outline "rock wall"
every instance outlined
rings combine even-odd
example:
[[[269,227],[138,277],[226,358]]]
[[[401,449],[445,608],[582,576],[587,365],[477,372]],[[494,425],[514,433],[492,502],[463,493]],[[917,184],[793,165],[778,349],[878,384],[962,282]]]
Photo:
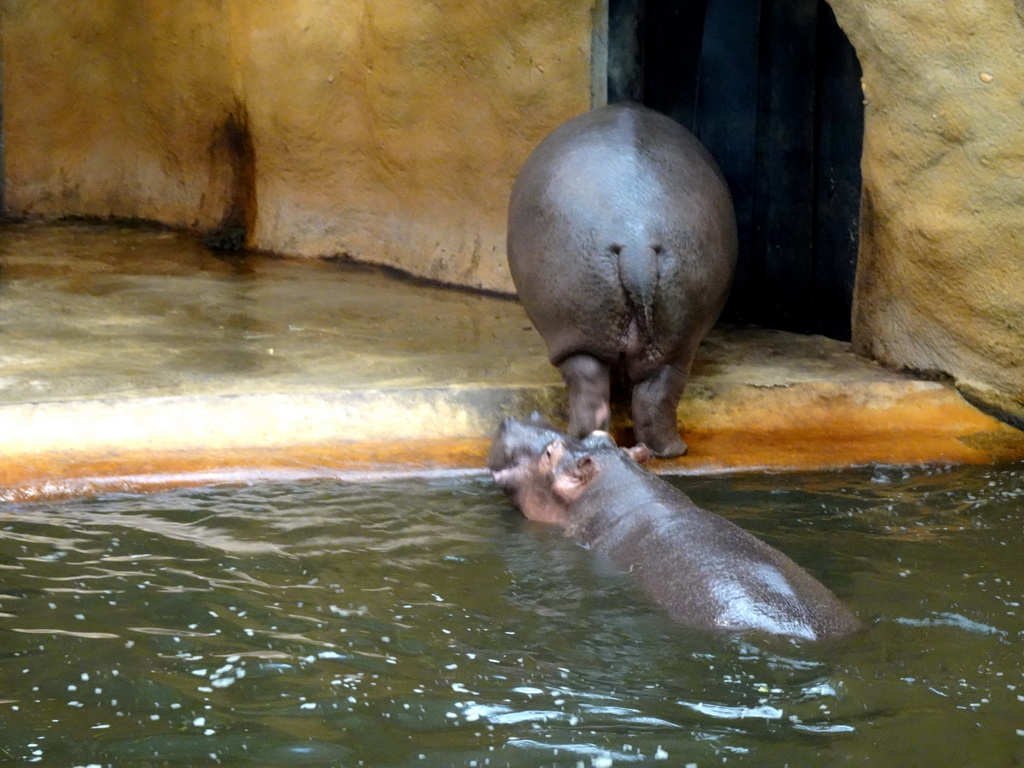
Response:
[[[886,0],[830,0],[840,23],[856,49],[862,65],[866,106],[864,139],[862,224],[853,323],[855,349],[890,366],[952,375],[965,395],[1024,425],[1024,2],[1008,0],[932,3]]]
[[[13,215],[87,215],[149,218],[177,225],[202,226],[215,222],[226,208],[228,168],[216,142],[215,124],[232,111],[231,55],[216,2],[192,2],[188,13],[180,13],[178,4],[124,0],[120,2],[63,3],[15,0],[0,5],[2,32],[6,204]]]
[[[48,0],[6,0],[2,5],[7,208],[13,215],[132,217],[202,230],[227,225],[247,226],[247,246],[296,255],[347,255],[445,281],[498,290],[512,290],[504,257],[505,206],[514,174],[533,146],[554,126],[590,107],[591,0],[529,0],[468,5],[457,0],[194,0],[186,4],[147,0],[58,3]]]

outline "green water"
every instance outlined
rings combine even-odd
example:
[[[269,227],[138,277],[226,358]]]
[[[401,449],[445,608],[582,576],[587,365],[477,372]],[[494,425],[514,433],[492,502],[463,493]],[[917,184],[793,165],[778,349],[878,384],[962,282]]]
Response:
[[[674,480],[702,505],[726,516],[787,552],[833,588],[869,625],[864,634],[833,648],[715,637],[676,629],[635,592],[628,578],[597,568],[590,554],[549,529],[525,522],[484,476],[368,484],[318,483],[196,489],[0,507],[0,764],[60,766],[492,766],[733,765],[1008,766],[1024,764],[1024,614],[1020,606],[1024,581],[1024,470],[878,470],[845,473]]]

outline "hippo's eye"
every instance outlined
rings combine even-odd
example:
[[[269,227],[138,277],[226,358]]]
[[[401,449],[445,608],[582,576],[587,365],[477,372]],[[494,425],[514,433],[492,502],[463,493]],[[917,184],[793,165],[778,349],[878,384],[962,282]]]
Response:
[[[560,461],[563,454],[563,445],[559,440],[554,440],[544,447],[539,459],[545,469],[554,469],[555,464]]]

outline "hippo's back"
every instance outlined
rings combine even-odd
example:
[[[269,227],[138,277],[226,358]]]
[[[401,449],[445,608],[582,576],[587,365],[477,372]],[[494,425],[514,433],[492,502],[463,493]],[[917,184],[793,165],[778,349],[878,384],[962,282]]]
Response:
[[[613,563],[631,575],[655,602],[681,625],[711,630],[754,631],[806,640],[838,638],[859,630],[859,622],[831,591],[783,553],[724,518],[696,506],[686,494],[624,458],[616,456],[615,463],[602,466],[606,476],[588,498],[585,513],[578,517],[587,522],[569,532],[576,540],[608,556]]]
[[[580,350],[611,362],[627,353],[626,336],[631,323],[643,330],[644,342],[657,348],[645,352],[667,358],[691,336],[701,337],[716,320],[726,297],[735,264],[736,236],[731,196],[717,167],[698,139],[667,117],[636,105],[618,105],[595,110],[567,122],[541,142],[523,166],[509,201],[508,261],[519,295],[532,321],[548,343],[552,363]]]

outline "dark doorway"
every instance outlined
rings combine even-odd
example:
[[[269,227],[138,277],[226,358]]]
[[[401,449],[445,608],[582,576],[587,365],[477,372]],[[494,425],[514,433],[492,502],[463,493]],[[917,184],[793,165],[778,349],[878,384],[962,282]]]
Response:
[[[853,288],[858,241],[863,115],[860,67],[854,51],[825,0],[609,0],[608,101],[635,100],[670,115],[697,134],[718,161],[733,193],[738,221],[740,249],[737,279],[722,320],[849,339]]]

